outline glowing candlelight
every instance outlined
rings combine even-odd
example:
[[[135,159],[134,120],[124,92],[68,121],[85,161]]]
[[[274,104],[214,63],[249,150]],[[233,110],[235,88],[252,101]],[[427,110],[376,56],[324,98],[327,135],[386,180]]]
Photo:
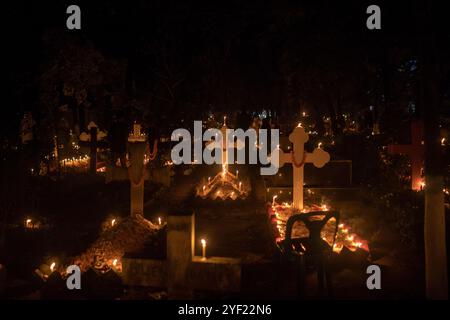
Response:
[[[272,206],[276,205],[275,204],[275,201],[278,196],[276,195],[274,195],[273,198],[272,202]]]
[[[26,222],[26,228],[31,228],[31,224],[32,220],[31,219],[27,219]]]
[[[113,227],[115,225],[116,219],[112,219],[111,222],[111,226]]]
[[[206,241],[205,239],[201,239],[202,251],[202,258],[205,259],[206,259]]]
[[[242,187],[242,182],[239,182],[239,191],[241,191]]]
[[[203,186],[202,190],[203,188],[203,192],[205,195],[206,186],[204,184]]]
[[[53,272],[56,265],[56,264],[54,261],[52,264],[51,262],[50,268],[51,272]]]
[[[323,142],[319,142],[318,145],[318,149],[321,149],[322,143]]]
[[[116,267],[118,260],[116,259],[114,259],[112,264],[113,264],[114,267]]]
[[[162,221],[161,217],[158,217],[158,221],[159,225],[162,225]]]
[[[419,186],[420,184],[420,190],[423,190],[424,189],[426,185],[424,181],[420,181]]]
[[[302,123],[300,121],[297,126],[298,127],[302,127]]]
[[[224,179],[227,171],[227,169],[226,164],[223,164],[222,167],[222,176]]]
[[[444,146],[445,146],[445,144],[446,138],[442,138],[441,141],[441,145]]]

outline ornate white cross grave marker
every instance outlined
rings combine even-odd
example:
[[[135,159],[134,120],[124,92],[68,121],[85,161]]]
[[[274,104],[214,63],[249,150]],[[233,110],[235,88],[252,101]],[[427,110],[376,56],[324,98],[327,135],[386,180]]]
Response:
[[[303,195],[304,173],[304,163],[312,163],[315,167],[320,168],[330,161],[330,154],[319,147],[314,149],[313,153],[309,153],[304,150],[304,144],[309,140],[309,136],[305,131],[299,124],[289,136],[289,140],[293,143],[293,152],[285,153],[279,148],[279,161],[278,168],[282,167],[286,163],[291,163],[293,166],[293,206],[299,210],[303,210]]]

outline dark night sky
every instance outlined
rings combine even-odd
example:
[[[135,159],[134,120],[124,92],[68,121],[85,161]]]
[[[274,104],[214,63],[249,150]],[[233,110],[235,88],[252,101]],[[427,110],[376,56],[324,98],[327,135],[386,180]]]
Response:
[[[75,33],[65,29],[66,6],[77,3],[82,9],[82,30],[77,32],[78,37],[91,41],[105,56],[117,58],[134,58],[137,70],[145,68],[145,56],[139,56],[139,48],[135,46],[142,39],[153,39],[163,25],[180,47],[180,62],[185,64],[196,58],[202,48],[221,46],[228,37],[236,38],[231,57],[237,78],[243,78],[249,89],[247,93],[249,101],[258,101],[258,95],[263,95],[273,83],[271,72],[276,69],[275,57],[280,55],[284,47],[299,47],[301,53],[305,35],[318,37],[339,35],[339,39],[332,46],[320,48],[328,53],[328,57],[333,57],[335,51],[344,48],[358,50],[369,57],[380,52],[380,47],[417,48],[420,44],[418,33],[421,14],[420,1],[280,1],[244,1],[198,2],[192,4],[182,1],[52,1],[40,2],[19,0],[2,5],[4,30],[3,51],[7,55],[3,60],[8,82],[1,115],[3,132],[17,129],[18,121],[24,110],[36,108],[38,84],[34,81],[47,57],[47,48],[43,47],[42,36],[44,31],[50,28]],[[433,20],[437,32],[437,45],[445,62],[449,64],[448,49],[450,34],[445,8],[436,7]],[[365,8],[374,2],[382,7],[382,31],[368,31],[365,26]],[[298,28],[285,31],[281,28],[274,31],[276,27],[289,20],[298,20]],[[259,38],[270,34],[264,48],[258,46]],[[245,27],[240,29],[238,36],[234,37],[235,24],[244,23]],[[213,27],[210,31],[204,29],[205,20]],[[276,96],[272,102],[278,103]],[[144,72],[141,78],[147,78]]]

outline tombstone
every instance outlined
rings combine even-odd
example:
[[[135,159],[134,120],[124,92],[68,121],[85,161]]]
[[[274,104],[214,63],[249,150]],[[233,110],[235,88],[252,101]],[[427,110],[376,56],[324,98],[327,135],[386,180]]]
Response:
[[[88,126],[89,134],[83,132],[80,136],[80,145],[89,146],[90,148],[90,174],[96,174],[97,166],[97,148],[101,146],[106,146],[101,140],[106,137],[106,133],[98,130],[98,126],[93,122],[91,121]]]
[[[393,154],[401,154],[406,155],[410,158],[411,164],[411,189],[414,190],[419,191],[423,188],[422,177],[422,170],[424,159],[423,129],[423,123],[417,120],[411,122],[411,144],[405,145],[388,145],[388,153]]]
[[[285,163],[291,163],[293,167],[293,206],[299,210],[303,210],[303,196],[304,174],[304,165],[307,163],[312,163],[316,168],[321,168],[330,161],[330,155],[319,146],[311,153],[306,152],[304,149],[304,144],[309,140],[309,135],[305,132],[304,128],[298,125],[289,136],[289,140],[293,143],[293,151],[284,153],[280,148],[278,149],[279,155],[279,167],[283,167]]]
[[[167,288],[169,299],[192,299],[195,291],[238,292],[241,287],[241,259],[222,257],[203,257],[195,255],[195,217],[193,213],[180,212],[168,215],[167,248],[167,259],[165,260],[123,258],[122,263],[123,270],[122,275],[124,284],[131,286],[145,286],[161,288]]]

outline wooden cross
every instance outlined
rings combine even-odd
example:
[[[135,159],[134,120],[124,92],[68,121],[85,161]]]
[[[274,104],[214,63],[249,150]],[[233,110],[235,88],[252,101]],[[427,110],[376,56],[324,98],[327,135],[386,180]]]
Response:
[[[200,290],[230,292],[238,292],[241,287],[241,259],[223,257],[195,256],[195,243],[201,239],[195,239],[195,215],[190,212],[186,213],[174,213],[168,216],[167,227],[167,260],[162,260],[127,258],[123,258],[122,265],[122,277],[125,285],[135,286],[164,287],[168,289],[168,295],[170,299],[192,299],[194,290]]]
[[[423,129],[423,122],[416,120],[411,122],[411,144],[405,145],[388,145],[388,154],[401,154],[406,155],[410,158],[411,164],[411,189],[419,191],[423,188],[422,179],[422,170],[424,159]]]
[[[101,140],[106,136],[104,132],[98,131],[98,127],[92,120],[88,125],[89,134],[83,132],[80,136],[80,145],[90,146],[90,174],[96,174],[97,166],[97,148],[100,146],[106,146]]]
[[[330,161],[330,154],[319,147],[314,149],[313,153],[309,153],[304,150],[304,144],[309,140],[309,135],[305,132],[304,128],[298,125],[289,136],[289,140],[293,143],[293,152],[284,153],[281,149],[278,149],[279,153],[279,161],[278,168],[282,167],[286,163],[291,163],[293,166],[293,206],[299,210],[303,210],[303,196],[304,174],[304,163],[312,163],[316,168],[321,168]]]

